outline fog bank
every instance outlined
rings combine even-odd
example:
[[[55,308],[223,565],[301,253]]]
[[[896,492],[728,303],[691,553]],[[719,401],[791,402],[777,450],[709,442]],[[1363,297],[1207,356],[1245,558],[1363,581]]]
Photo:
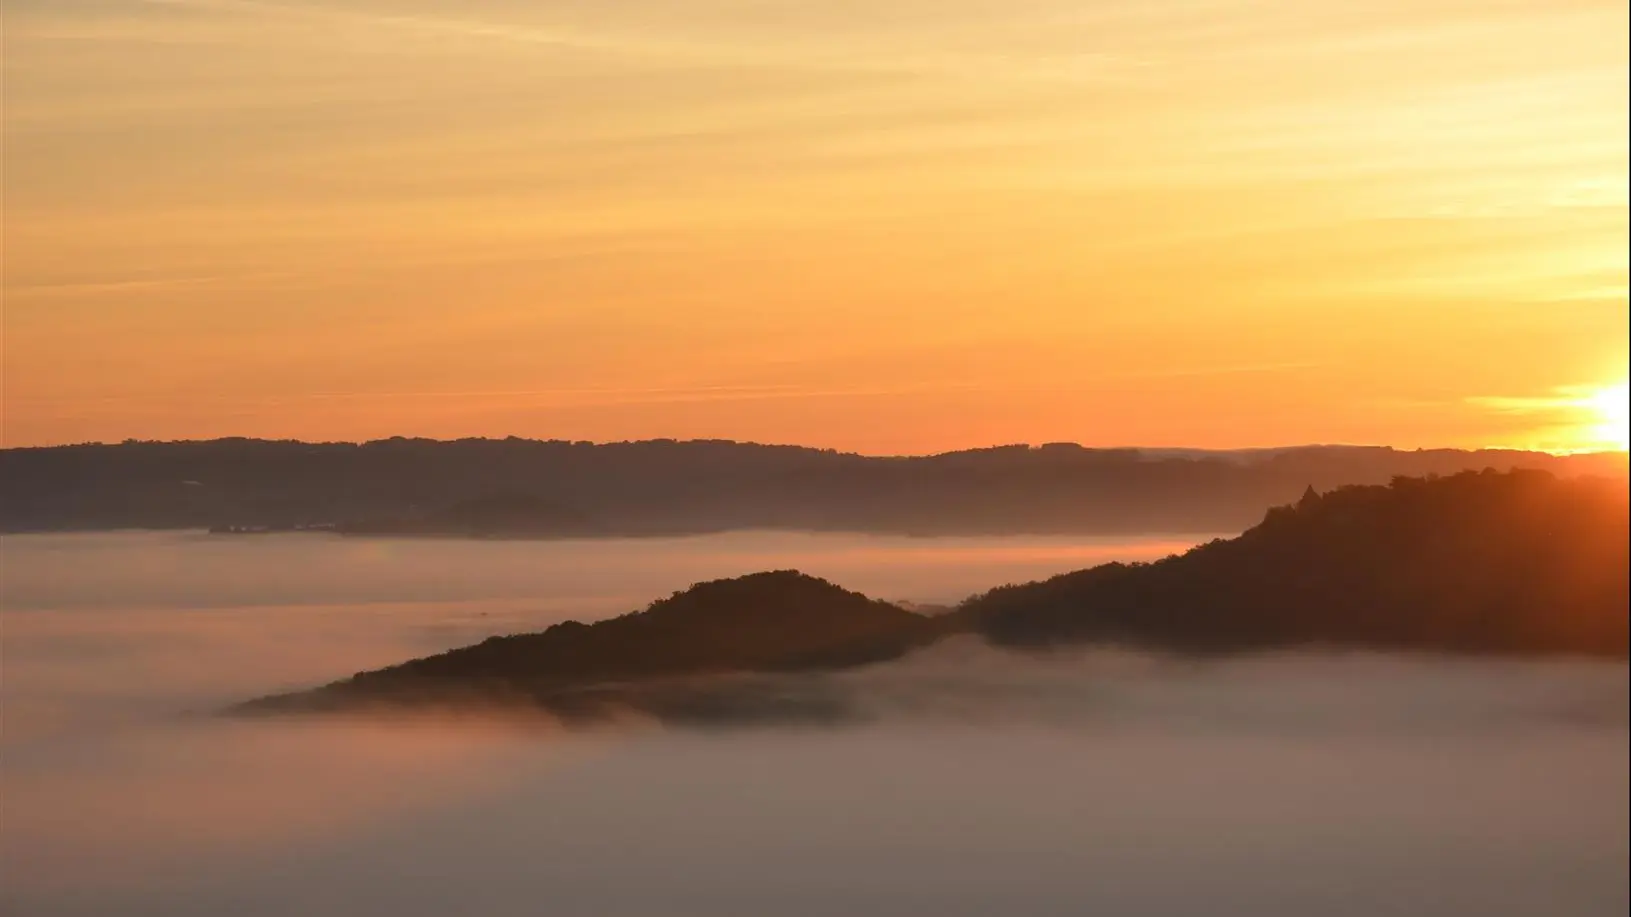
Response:
[[[541,552],[471,562],[514,569],[505,596],[436,574],[462,565],[428,541],[369,581],[360,562],[283,552],[221,558],[213,545],[133,537],[114,552],[101,542],[53,541],[54,562],[5,542],[2,912],[31,915],[497,915],[700,915],[1269,914],[1598,915],[1627,910],[1629,680],[1625,665],[1314,653],[1196,661],[1101,651],[1022,656],[959,638],[889,665],[763,683],[842,704],[857,714],[841,726],[686,732],[634,724],[567,734],[540,720],[233,722],[192,712],[556,619],[570,606],[629,610],[624,591],[666,578],[671,589],[741,562],[745,542],[710,556],[693,544],[596,561]],[[781,556],[886,596],[936,601],[944,595],[915,589],[937,577],[1021,578],[1043,565],[1022,543],[951,544],[903,542],[898,578],[869,541]],[[254,583],[287,582],[284,604],[241,602]],[[347,601],[399,576],[407,582],[381,602]],[[57,576],[64,577],[63,607],[50,607]],[[1060,547],[1116,554],[1116,546]],[[423,585],[435,601],[408,600]]]

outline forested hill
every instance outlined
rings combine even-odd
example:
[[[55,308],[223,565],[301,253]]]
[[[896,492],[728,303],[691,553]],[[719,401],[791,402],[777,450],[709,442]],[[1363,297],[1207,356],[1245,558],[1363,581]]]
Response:
[[[1564,456],[1508,451],[1405,451],[1365,447],[1309,447],[1239,452],[1083,448],[1072,444],[1013,446],[913,457],[875,457],[798,447],[711,441],[652,441],[604,444],[513,439],[446,441],[395,439],[358,444],[229,439],[201,442],[146,442],[0,450],[0,531],[223,527],[264,528],[326,527],[368,533],[549,536],[690,533],[752,528],[897,532],[925,534],[1199,532],[1239,531],[1259,519],[1263,506],[1293,501],[1305,488],[1384,482],[1397,475],[1448,474],[1467,469],[1526,467],[1556,472],[1625,475],[1625,455]]]
[[[1386,486],[1352,486],[1321,494],[1311,489],[1295,504],[1270,510],[1260,524],[1233,539],[1219,540],[1151,564],[1107,564],[1035,583],[999,588],[966,602],[958,613],[967,625],[1001,644],[1117,643],[1167,650],[1204,652],[1315,646],[1516,654],[1566,653],[1624,658],[1628,639],[1628,514],[1626,481],[1599,479],[1561,480],[1543,472],[1485,473],[1422,480],[1401,478]]]
[[[667,719],[718,721],[743,717],[826,716],[834,710],[820,698],[812,707],[784,694],[722,677],[752,673],[831,671],[894,659],[943,635],[946,621],[922,616],[796,571],[784,570],[700,583],[630,614],[589,624],[569,620],[541,632],[491,638],[478,644],[364,673],[312,690],[261,698],[232,708],[236,714],[281,714],[400,708],[525,707],[539,709],[566,719],[594,720],[628,708]]]
[[[1542,471],[1395,480],[1386,486],[1350,486],[1322,494],[1310,489],[1293,505],[1278,507],[1241,535],[1150,564],[1109,564],[1029,584],[999,587],[939,616],[920,615],[793,570],[773,571],[702,583],[624,616],[589,624],[567,621],[541,632],[503,637],[355,675],[314,689],[265,697],[230,708],[238,714],[292,714],[372,710],[501,708],[539,710],[569,721],[590,721],[631,711],[669,721],[712,723],[845,718],[854,708],[834,682],[780,677],[886,663],[952,635],[973,632],[998,645],[1026,648],[1067,644],[1128,646],[1178,655],[1314,648],[1523,656],[1572,655],[1625,659],[1628,645],[1628,494],[1625,480],[1557,478]]]

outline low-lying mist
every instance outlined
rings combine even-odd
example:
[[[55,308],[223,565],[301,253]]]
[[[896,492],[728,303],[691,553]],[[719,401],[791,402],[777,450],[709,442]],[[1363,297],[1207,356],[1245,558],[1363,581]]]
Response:
[[[1050,725],[1091,732],[1218,734],[1241,736],[1436,735],[1486,733],[1516,728],[1625,730],[1631,715],[1624,666],[1568,661],[1493,661],[1460,657],[1312,652],[1244,655],[1210,659],[1110,650],[1061,650],[1039,653],[993,649],[974,637],[957,637],[897,662],[829,676],[796,676],[788,680],[791,690],[824,691],[851,704],[860,719],[871,722],[993,726]]]
[[[296,687],[539,623],[521,602],[348,603],[326,596],[293,605],[234,606],[195,592],[187,602],[5,607],[0,912],[33,915],[584,915],[1068,914],[1591,915],[1626,911],[1631,703],[1624,664],[1309,653],[1188,660],[1106,650],[1019,654],[958,637],[894,662],[843,672],[742,679],[741,688],[837,713],[722,730],[667,730],[638,719],[568,732],[540,717],[463,715],[246,721],[210,716],[221,704],[284,687]],[[46,564],[25,568],[8,542],[5,587],[44,597]],[[940,601],[903,583],[875,582],[878,593]],[[516,574],[517,591],[548,595],[549,581]],[[677,578],[703,578],[670,558]]]

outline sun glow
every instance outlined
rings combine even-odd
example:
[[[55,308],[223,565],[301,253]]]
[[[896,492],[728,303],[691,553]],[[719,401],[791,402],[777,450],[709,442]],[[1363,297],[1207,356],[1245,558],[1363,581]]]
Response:
[[[1595,422],[1590,426],[1588,435],[1594,444],[1623,451],[1631,450],[1631,435],[1627,432],[1631,423],[1631,396],[1628,392],[1628,384],[1623,382],[1616,385],[1606,386],[1580,399],[1577,406],[1590,414]]]

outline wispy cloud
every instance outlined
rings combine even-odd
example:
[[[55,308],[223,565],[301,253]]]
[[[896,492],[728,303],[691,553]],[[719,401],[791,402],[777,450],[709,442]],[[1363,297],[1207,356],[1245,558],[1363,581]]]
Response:
[[[963,74],[983,69],[1002,80],[1015,77],[1066,82],[1127,76],[1148,70],[1153,62],[1102,50],[1060,55],[1035,54],[1019,57],[964,48],[956,50],[873,45],[863,36],[845,34],[842,41],[822,41],[804,37],[757,35],[754,40],[723,41],[674,30],[616,28],[602,20],[592,27],[563,25],[559,19],[547,25],[447,15],[397,14],[326,4],[271,2],[267,0],[143,0],[150,5],[255,13],[428,36],[452,37],[536,47],[590,52],[649,64],[661,62],[718,66],[809,67],[824,69]]]
[[[1588,412],[1591,407],[1591,398],[1599,391],[1599,387],[1586,385],[1559,386],[1547,394],[1522,396],[1473,396],[1466,399],[1470,403],[1490,410],[1514,414],[1541,414],[1555,417],[1572,413]]]
[[[1616,390],[1613,386],[1591,385],[1560,386],[1545,394],[1525,396],[1477,396],[1467,399],[1470,404],[1498,414],[1520,419],[1530,429],[1528,442],[1508,444],[1559,452],[1625,449],[1624,382]]]

